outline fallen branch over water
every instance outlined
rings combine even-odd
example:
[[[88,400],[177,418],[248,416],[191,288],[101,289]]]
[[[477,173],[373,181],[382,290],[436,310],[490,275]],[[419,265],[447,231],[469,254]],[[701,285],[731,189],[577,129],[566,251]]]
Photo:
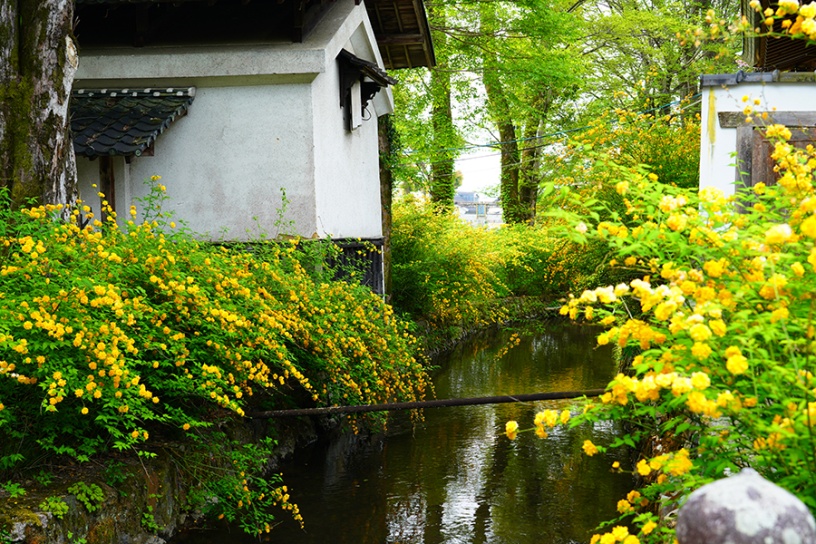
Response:
[[[262,419],[317,415],[325,415],[418,409],[459,406],[493,404],[550,400],[569,399],[598,396],[604,393],[605,389],[590,389],[592,390],[551,392],[526,394],[452,399],[438,399],[422,401],[388,403],[373,405],[337,406],[298,409],[251,412],[247,414],[250,418]]]

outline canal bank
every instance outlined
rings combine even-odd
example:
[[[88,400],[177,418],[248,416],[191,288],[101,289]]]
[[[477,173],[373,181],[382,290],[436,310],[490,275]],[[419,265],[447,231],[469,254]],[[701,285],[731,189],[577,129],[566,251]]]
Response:
[[[522,433],[512,443],[504,434],[504,422],[515,418],[523,428],[531,428],[534,413],[542,409],[571,410],[574,400],[525,403],[428,409],[423,422],[413,426],[404,414],[392,419],[387,433],[366,440],[349,434],[338,440],[320,440],[281,466],[288,486],[305,519],[305,529],[285,520],[271,531],[270,541],[304,544],[324,543],[353,544],[404,542],[431,544],[587,542],[598,523],[616,516],[614,504],[632,488],[631,476],[612,471],[614,461],[625,462],[620,450],[587,458],[580,449],[585,439],[601,444],[610,442],[619,431],[611,423],[590,428],[557,428],[543,441],[530,432]],[[611,348],[596,348],[596,329],[552,322],[536,331],[498,331],[476,335],[439,360],[434,382],[438,398],[454,398],[586,388],[604,387],[616,371]],[[237,534],[235,527],[225,526],[207,530],[195,528],[172,542],[178,544],[250,543],[256,540]]]
[[[271,534],[276,540],[296,543],[455,542],[537,542],[541,538],[554,543],[588,541],[587,532],[615,513],[600,511],[595,505],[611,505],[629,489],[630,479],[610,471],[614,456],[588,458],[579,451],[584,438],[603,444],[617,431],[613,427],[556,430],[545,441],[525,432],[513,443],[503,435],[504,423],[512,418],[531,428],[533,414],[539,409],[569,409],[573,401],[561,400],[491,406],[471,406],[425,410],[425,420],[414,426],[407,414],[393,416],[386,433],[372,437],[334,432],[333,419],[307,418],[275,422],[275,434],[280,440],[271,470],[282,472],[293,502],[298,504],[306,522],[303,530],[282,511]],[[168,443],[151,459],[98,467],[96,471],[80,472],[78,467],[65,467],[66,484],[37,491],[35,480],[26,484],[28,491],[8,512],[6,539],[13,542],[82,542],[172,543],[256,542],[235,526],[218,528],[204,522],[189,500],[188,491],[197,484],[179,462],[187,454]],[[595,348],[595,329],[551,321],[531,331],[482,331],[437,360],[436,397],[455,398],[604,387],[615,371],[611,350]],[[98,486],[103,495],[93,513],[67,488],[69,480]],[[269,422],[256,421],[228,431],[231,438],[251,442],[270,432]],[[42,502],[50,496],[63,497],[69,509],[62,519],[43,511]]]

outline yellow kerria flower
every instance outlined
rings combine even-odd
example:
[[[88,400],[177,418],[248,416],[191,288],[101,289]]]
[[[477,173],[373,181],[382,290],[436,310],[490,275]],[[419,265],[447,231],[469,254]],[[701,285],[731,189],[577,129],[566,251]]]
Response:
[[[657,524],[653,521],[649,521],[641,528],[641,532],[644,534],[650,534],[657,526]]]
[[[582,446],[584,453],[588,456],[592,456],[598,453],[597,447],[589,440],[585,440]]]
[[[507,422],[506,421],[505,430],[505,434],[510,440],[514,440],[516,438],[519,426],[516,420],[512,420]]]
[[[611,532],[615,539],[622,542],[629,536],[629,532],[627,527],[623,526],[615,526]]]
[[[642,476],[646,476],[650,474],[652,470],[647,461],[642,459],[637,463],[636,468],[637,472]]]
[[[701,372],[694,372],[691,377],[691,383],[694,388],[698,390],[704,390],[709,387],[711,382],[709,377],[707,373]]]
[[[749,367],[747,359],[743,355],[739,354],[737,355],[733,355],[727,359],[726,363],[726,367],[728,371],[732,374],[737,375],[745,373]]]
[[[793,232],[789,224],[784,223],[773,226],[765,232],[765,242],[769,244],[781,244],[793,239]]]
[[[694,341],[699,342],[703,342],[711,337],[712,333],[708,326],[702,323],[698,323],[689,328],[689,334]]]

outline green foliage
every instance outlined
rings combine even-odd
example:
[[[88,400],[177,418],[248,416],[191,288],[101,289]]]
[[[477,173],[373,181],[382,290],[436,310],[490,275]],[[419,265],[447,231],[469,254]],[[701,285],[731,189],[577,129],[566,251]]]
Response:
[[[81,202],[73,209],[51,206],[14,211],[0,208],[0,255],[0,459],[5,469],[19,468],[42,451],[84,460],[111,447],[120,451],[149,444],[150,433],[176,433],[211,423],[220,408],[241,416],[255,395],[262,392],[265,402],[287,404],[302,396],[318,403],[372,403],[420,398],[428,385],[424,370],[415,357],[415,342],[381,299],[364,287],[334,280],[315,263],[327,253],[318,247],[313,255],[300,251],[300,241],[232,248],[216,247],[199,242],[156,209],[151,223],[124,222],[120,229],[110,212],[104,224]],[[156,184],[153,204],[162,199],[163,187]],[[59,212],[70,216],[68,223],[53,219]]]
[[[557,214],[565,220],[562,236],[608,244],[619,266],[639,275],[635,280],[589,289],[569,300],[560,311],[574,319],[598,322],[609,329],[598,336],[598,345],[613,344],[635,353],[629,374],[618,374],[600,398],[588,402],[582,415],[570,424],[594,424],[605,419],[628,422],[629,432],[607,444],[584,444],[587,455],[613,447],[637,447],[637,457],[631,466],[612,467],[640,475],[640,487],[618,502],[619,519],[610,536],[595,536],[610,542],[634,527],[641,542],[665,542],[673,536],[672,522],[660,514],[698,487],[749,466],[797,496],[816,512],[816,402],[814,296],[816,289],[816,199],[813,169],[816,159],[813,148],[797,150],[787,142],[791,133],[783,127],[770,126],[765,134],[775,142],[772,156],[778,163],[779,180],[773,188],[760,183],[729,198],[710,186],[696,193],[656,182],[644,173],[621,167],[617,191],[627,202],[623,216],[602,200],[584,198],[580,192],[568,191],[569,205]]]
[[[54,480],[54,475],[51,471],[40,470],[34,477],[35,481],[41,486],[46,487],[51,484]]]
[[[70,531],[68,531],[66,537],[67,535],[67,542],[73,544],[87,544],[87,541],[88,542],[86,538],[82,537],[76,539],[74,538],[74,534]]]
[[[143,512],[141,520],[141,524],[144,529],[152,533],[156,534],[160,530],[160,526],[156,522],[155,517],[153,513],[153,506],[148,505],[145,512]]]
[[[473,226],[450,214],[435,214],[432,207],[407,199],[395,204],[392,246],[394,288],[393,303],[397,309],[429,324],[433,334],[446,338],[455,337],[462,332],[501,321],[509,317],[504,299],[512,297],[556,298],[569,289],[584,285],[596,272],[599,255],[577,252],[578,246],[567,238],[551,235],[547,226],[533,227],[522,225],[505,226],[492,230]]]
[[[291,515],[294,520],[303,525],[303,521],[297,505],[291,502],[287,486],[283,485],[281,474],[270,471],[267,465],[275,442],[268,437],[256,443],[248,444],[238,444],[230,440],[221,432],[206,438],[219,446],[206,454],[209,459],[198,461],[187,460],[189,470],[200,476],[201,486],[191,493],[191,503],[204,511],[206,515],[237,523],[246,533],[258,535],[269,532],[275,523],[274,511],[282,511]]]
[[[68,511],[69,507],[62,497],[50,496],[39,504],[39,508],[45,512],[49,512],[59,519],[62,519]]]
[[[120,461],[112,460],[107,462],[103,472],[105,483],[109,486],[118,489],[122,483],[126,481],[128,476],[126,470],[127,466]]]
[[[699,176],[700,123],[699,115],[688,113],[689,101],[683,101],[671,110],[659,115],[652,113],[639,113],[620,109],[600,116],[591,122],[588,129],[577,134],[564,146],[546,158],[548,180],[559,185],[567,185],[575,188],[585,194],[616,204],[610,207],[621,213],[623,209],[623,200],[614,190],[616,184],[622,180],[619,174],[621,168],[628,168],[632,171],[640,171],[644,165],[659,178],[661,182],[684,188],[697,187]],[[541,201],[540,205],[547,206],[549,202]],[[666,142],[673,143],[667,147]]]
[[[24,496],[26,494],[26,490],[18,483],[9,481],[4,484],[2,484],[2,488],[7,492],[12,499]]]
[[[77,500],[84,505],[88,512],[94,512],[99,508],[104,500],[104,493],[100,487],[96,484],[86,484],[85,482],[79,481],[67,488],[68,492],[76,496]]]

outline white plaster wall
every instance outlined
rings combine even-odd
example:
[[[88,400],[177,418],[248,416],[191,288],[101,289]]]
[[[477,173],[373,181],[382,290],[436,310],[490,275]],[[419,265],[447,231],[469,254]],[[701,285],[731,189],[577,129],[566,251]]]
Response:
[[[160,175],[170,197],[165,206],[197,233],[216,240],[247,240],[256,238],[263,232],[270,236],[281,234],[298,234],[309,237],[316,234],[314,176],[310,85],[290,85],[199,88],[187,115],[175,121],[156,141],[153,156],[134,157],[130,165],[116,169],[117,211],[121,217],[148,192],[147,180],[154,175]],[[98,161],[81,160],[82,196],[90,194],[89,203],[97,191],[89,188],[88,179],[98,184]],[[281,232],[275,225],[282,207],[282,188],[286,189],[287,204]]]
[[[78,155],[77,159],[78,183],[78,197],[84,205],[90,206],[96,218],[100,218],[101,204],[102,199],[98,196],[101,189],[99,174],[100,159],[91,160]],[[130,178],[130,169],[123,157],[113,157],[114,176],[117,190],[115,197],[114,207],[119,217],[124,217],[127,221],[130,204],[134,202],[131,195],[132,184]],[[105,195],[108,200],[110,195]]]
[[[260,229],[269,235],[296,234],[307,237],[319,236],[375,238],[381,236],[381,218],[376,115],[393,111],[391,91],[380,92],[369,108],[372,117],[353,133],[345,130],[339,96],[339,77],[336,57],[343,46],[361,57],[383,66],[363,4],[355,5],[354,0],[339,0],[304,43],[247,46],[123,49],[90,51],[82,58],[75,88],[175,86],[197,86],[195,98],[186,116],[175,121],[156,141],[154,157],[135,157],[128,166],[121,157],[116,159],[117,207],[120,217],[126,217],[129,206],[146,193],[145,179],[159,174],[170,198],[167,205],[196,232],[214,239],[243,240],[257,238]],[[82,194],[96,210],[99,204],[89,183],[98,183],[98,163],[79,158]],[[281,233],[275,226],[281,206],[281,188],[285,188],[288,204]]]
[[[347,130],[345,123],[345,111],[340,107],[339,90],[339,68],[336,62],[327,62],[327,70],[316,78],[313,88],[313,107],[315,114],[315,169],[317,214],[320,234],[337,238],[378,238],[382,236],[382,223],[380,194],[377,122],[377,100],[372,100],[364,112],[362,125],[352,131]],[[374,61],[379,59],[379,53],[368,38],[372,35],[367,27],[364,8],[361,4],[355,16],[346,20],[345,33],[338,33],[326,51],[328,57],[336,58],[342,48],[364,59]],[[387,108],[391,92],[386,89],[377,93],[383,95],[380,106]]]
[[[744,82],[727,88],[719,87],[703,87],[702,97],[700,177],[700,187],[713,186],[718,188],[728,195],[734,194],[736,174],[736,128],[720,128],[717,116],[717,112],[742,112],[746,105],[742,100],[743,95],[750,97],[748,104],[753,104],[753,99],[758,98],[761,102],[759,106],[754,106],[757,112],[768,111],[813,111],[816,107],[816,88],[813,83],[775,82]]]

